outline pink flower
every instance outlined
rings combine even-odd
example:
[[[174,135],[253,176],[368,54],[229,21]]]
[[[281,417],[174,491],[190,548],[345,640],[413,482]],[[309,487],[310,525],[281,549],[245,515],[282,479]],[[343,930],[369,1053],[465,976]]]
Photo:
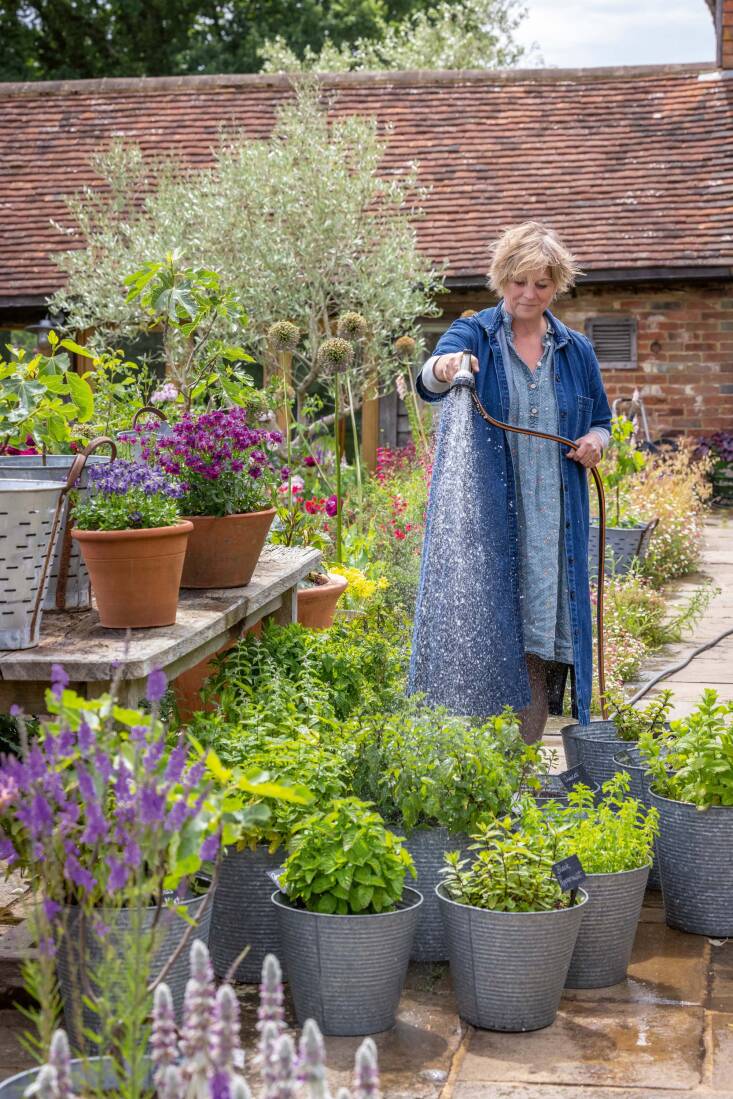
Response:
[[[328,497],[325,502],[325,508],[326,514],[330,517],[335,517],[339,509],[338,497],[335,494]]]

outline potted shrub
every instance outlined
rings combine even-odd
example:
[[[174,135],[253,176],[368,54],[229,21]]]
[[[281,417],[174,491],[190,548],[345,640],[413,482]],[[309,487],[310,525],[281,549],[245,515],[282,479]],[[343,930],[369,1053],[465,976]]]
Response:
[[[0,1099],[19,1099],[32,1093],[43,1099],[74,1099],[75,1092],[103,1094],[111,1099],[136,1099],[142,1093],[160,1099],[181,1099],[182,1095],[249,1099],[253,1096],[241,1071],[245,1059],[241,1044],[239,1006],[234,989],[227,983],[216,988],[206,946],[198,940],[191,946],[189,971],[181,1027],[177,1026],[170,987],[163,981],[156,986],[152,1007],[150,1057],[135,1057],[132,1077],[126,1051],[116,1051],[113,1055],[72,1060],[65,1031],[54,1031],[43,1067],[18,1074],[0,1084]],[[261,1099],[272,1099],[273,1089],[294,1099],[323,1095],[326,1072],[323,1040],[316,1024],[311,1019],[305,1023],[298,1047],[284,1027],[283,990],[279,966],[274,956],[268,956],[263,965],[258,1027],[259,1035],[257,1059],[262,1083]],[[376,1049],[371,1039],[366,1039],[356,1052],[354,1072],[355,1099],[378,1095],[379,1087]],[[352,1099],[348,1089],[339,1090],[339,1099]]]
[[[166,436],[143,448],[143,453],[166,473],[179,479],[182,489],[181,512],[192,524],[181,583],[184,588],[224,588],[245,586],[251,579],[275,514],[272,504],[276,473],[275,457],[270,451],[282,442],[281,432],[249,427],[247,410],[237,407],[194,415],[186,412]]]
[[[247,737],[245,730],[239,738],[235,728],[229,736],[222,758],[228,762],[241,761],[249,771],[261,772],[281,788],[287,788],[289,800],[242,797],[250,812],[250,823],[237,842],[225,851],[213,905],[211,941],[212,959],[217,976],[234,975],[239,982],[257,982],[266,954],[280,951],[277,920],[270,901],[274,883],[272,877],[282,864],[284,846],[301,820],[313,811],[314,804],[323,805],[346,792],[347,772],[343,761],[304,736],[261,738]],[[261,820],[257,815],[260,806],[269,809]]]
[[[178,501],[182,494],[181,486],[168,475],[141,462],[117,460],[90,470],[90,492],[75,504],[72,537],[77,540],[90,573],[101,625],[111,628],[138,628],[170,625],[175,622],[181,576],[188,537],[193,528],[191,523],[180,518]]]
[[[583,764],[593,781],[601,785],[613,777],[618,767],[614,759],[625,743],[636,742],[644,735],[659,736],[666,727],[673,703],[672,691],[663,690],[644,707],[638,708],[627,703],[622,696],[611,696],[609,700],[612,717],[607,721],[595,721],[586,726],[576,724],[567,726],[561,729],[568,767]]]
[[[658,520],[655,518],[646,523],[628,512],[625,500],[625,490],[630,480],[643,469],[646,463],[646,453],[637,449],[633,441],[633,423],[625,416],[615,416],[612,421],[610,442],[601,471],[605,488],[613,509],[607,515],[605,573],[621,575],[629,571],[634,561],[644,557]],[[589,567],[591,576],[597,578],[598,564],[598,525],[593,523],[589,532]]]
[[[619,773],[602,787],[603,797],[595,807],[592,791],[580,784],[570,793],[568,806],[555,813],[554,821],[564,832],[562,844],[563,856],[577,855],[587,876],[582,884],[589,898],[572,957],[565,987],[578,988],[607,987],[625,979],[648,878],[655,836],[658,830],[658,812],[645,807],[642,801],[628,796],[630,781],[628,774]]]
[[[538,808],[532,806],[519,826],[509,816],[478,828],[472,848],[476,856],[470,864],[456,852],[446,854],[443,882],[436,888],[448,938],[451,977],[460,1016],[472,1025],[486,1029],[505,1031],[527,1031],[546,1027],[554,1021],[587,901],[585,891],[564,893],[552,870],[560,855],[560,832]]]
[[[314,1018],[325,1035],[360,1035],[392,1028],[408,965],[422,894],[405,886],[406,871],[414,872],[413,862],[401,839],[386,829],[380,816],[367,804],[355,798],[336,799],[328,810],[310,816],[296,829],[280,880],[280,889],[271,897],[278,916],[283,956],[298,1019]]]
[[[423,898],[413,945],[411,960],[436,962],[448,960],[446,936],[435,890],[439,882],[445,852],[457,848],[468,852],[469,836],[483,819],[509,814],[514,798],[528,780],[539,762],[538,748],[523,743],[515,715],[510,710],[474,728],[468,719],[451,715],[446,709],[429,707],[411,698],[393,713],[358,719],[350,725],[355,742],[354,789],[357,795],[373,803],[388,825],[406,833],[405,844],[414,861]]]
[[[670,729],[657,738],[642,738],[639,743],[652,778],[650,801],[660,814],[660,831],[657,849],[666,920],[669,926],[685,931],[717,937],[733,935],[733,734],[733,703],[720,701],[715,690],[704,690],[697,708],[686,718],[670,722]]]

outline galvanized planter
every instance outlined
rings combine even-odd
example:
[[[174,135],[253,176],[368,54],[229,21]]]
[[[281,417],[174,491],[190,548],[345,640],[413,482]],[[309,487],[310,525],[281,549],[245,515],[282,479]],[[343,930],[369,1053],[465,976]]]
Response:
[[[32,647],[39,642],[43,603],[48,585],[48,570],[43,577],[46,555],[54,549],[49,547],[55,515],[64,483],[3,478],[0,482],[0,650],[18,650]]]
[[[280,944],[277,919],[270,900],[274,884],[267,872],[279,870],[285,856],[282,851],[270,855],[267,845],[261,844],[254,850],[229,847],[222,861],[213,907],[211,924],[210,951],[213,967],[217,976],[224,977],[233,963],[246,946],[250,949],[234,973],[236,980],[259,985],[264,958],[270,952],[280,957]]]
[[[531,794],[538,807],[543,808],[549,803],[554,802],[565,806],[569,805],[569,791],[561,781],[557,775],[551,774],[542,777],[542,785],[540,790]],[[599,797],[600,789],[596,783],[592,783],[591,788],[596,802]]]
[[[80,999],[84,995],[80,975],[104,960],[104,954],[97,938],[78,909],[68,907],[66,911],[67,925],[57,954],[57,976],[64,1004],[65,1026],[72,1049],[89,1051],[94,1047],[77,1031],[80,1013],[83,1026],[94,1028],[95,1015]],[[177,948],[189,924],[171,909],[163,909],[156,932],[157,937],[150,977],[154,979]],[[131,929],[132,914],[129,909],[114,910],[100,909],[94,915],[110,929],[106,943],[112,943],[121,956],[129,955],[135,932]],[[170,990],[176,1015],[180,1019],[186,985],[189,977],[189,948],[184,948],[168,970],[164,979]],[[204,910],[201,920],[192,937],[208,943],[211,909],[210,902]],[[196,919],[206,899],[206,894],[179,903],[192,919]],[[144,909],[142,927],[150,928],[157,912],[157,905]],[[115,990],[107,988],[104,993],[113,1000]]]
[[[470,839],[467,835],[450,833],[447,828],[433,827],[413,830],[407,836],[405,845],[413,858],[417,874],[417,883],[423,895],[423,903],[420,909],[411,955],[411,961],[430,962],[442,962],[448,960],[447,943],[442,916],[435,891],[442,878],[440,871],[444,866],[445,851],[460,850],[462,855],[470,856],[468,849]]]
[[[673,928],[688,932],[721,938],[733,936],[733,807],[715,806],[702,810],[689,803],[673,801],[657,795],[652,787],[650,794],[651,803],[660,812],[660,833],[657,843],[662,891],[667,925]]]
[[[313,913],[293,906],[279,890],[272,895],[272,903],[277,914],[283,953],[298,1020],[301,1025],[313,1017],[324,1035],[368,1035],[393,1027],[408,966],[413,938],[423,897],[417,890],[405,887],[402,906],[392,912],[342,916]]]
[[[69,515],[69,500],[65,499],[63,506],[59,532],[50,568],[50,574],[43,606],[45,610],[64,609],[88,609],[91,605],[91,587],[88,573],[81,556],[78,544],[70,538],[68,519]],[[7,480],[60,482],[61,486],[65,483],[76,455],[47,455],[44,463],[42,455],[0,455],[0,493]],[[89,456],[76,484],[75,488],[82,492],[88,487],[88,465],[109,461],[109,457]],[[59,589],[59,577],[63,571],[64,578]],[[0,556],[4,553],[0,541]]]
[[[112,1089],[117,1081],[110,1059],[91,1057],[84,1061],[74,1059],[71,1063],[71,1080],[74,1091],[78,1093],[87,1086],[93,1089],[105,1088]],[[0,1099],[23,1099],[29,1087],[36,1082],[39,1069],[35,1068],[15,1075],[0,1083]]]
[[[568,768],[581,764],[584,765],[592,781],[600,787],[616,773],[613,757],[622,743],[619,738],[613,721],[595,721],[588,725],[574,724],[563,727],[561,731],[566,759]]]
[[[582,885],[589,898],[572,957],[565,986],[569,988],[598,988],[612,986],[625,978],[631,955],[649,873],[649,865],[631,871],[589,874]]]
[[[451,977],[460,1016],[471,1024],[484,1029],[513,1032],[531,1031],[549,1026],[555,1019],[579,930],[588,904],[587,894],[580,889],[581,902],[571,908],[544,912],[512,913],[483,910],[450,900],[439,885],[437,892],[447,931]]]
[[[635,559],[643,560],[648,551],[650,541],[659,520],[655,519],[648,523],[629,528],[606,526],[606,533],[604,569],[606,575],[624,575],[628,573]],[[589,529],[589,572],[591,579],[596,579],[598,571],[598,546],[599,528],[594,523]]]
[[[614,763],[617,769],[625,771],[630,775],[630,795],[640,801],[648,808],[651,804],[650,793],[650,781],[651,777],[641,762],[641,757],[638,749],[630,744],[626,748],[614,757]],[[647,884],[649,888],[660,889],[659,861],[657,849],[658,839],[655,843],[655,851]]]

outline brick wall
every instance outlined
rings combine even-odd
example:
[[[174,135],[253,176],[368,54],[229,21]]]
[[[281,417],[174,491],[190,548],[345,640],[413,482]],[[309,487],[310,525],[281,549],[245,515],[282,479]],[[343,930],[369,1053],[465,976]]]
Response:
[[[641,388],[654,436],[668,431],[694,434],[724,428],[733,431],[733,284],[710,281],[669,287],[657,284],[582,286],[556,303],[552,310],[569,326],[583,332],[587,317],[617,312],[637,318],[637,369],[604,370],[603,374],[609,398],[630,394],[636,386]],[[437,325],[444,327],[464,309],[483,309],[495,302],[489,290],[471,293],[453,292],[440,300],[445,312]]]

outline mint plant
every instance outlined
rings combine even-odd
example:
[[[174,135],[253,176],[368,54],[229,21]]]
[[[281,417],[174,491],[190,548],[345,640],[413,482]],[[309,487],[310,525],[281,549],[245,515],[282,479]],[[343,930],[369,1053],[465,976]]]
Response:
[[[440,708],[432,708],[415,699],[409,699],[392,714],[379,714],[351,721],[345,731],[347,740],[355,739],[354,788],[357,795],[372,801],[385,819],[407,829],[438,825],[455,832],[471,832],[483,817],[508,814],[512,800],[539,762],[539,750],[522,742],[516,717],[510,710],[477,726]]]
[[[688,717],[670,722],[670,729],[657,738],[645,735],[639,738],[639,746],[647,768],[652,775],[654,790],[663,796],[678,801],[692,803],[702,810],[712,806],[733,806],[733,703],[721,701],[716,691],[706,688],[696,709]]]
[[[445,853],[445,868],[441,871],[446,895],[459,903],[486,910],[506,912],[537,912],[571,907],[570,894],[563,892],[552,871],[553,864],[561,858],[561,830],[534,806],[528,805],[519,827],[509,816],[481,825],[476,831],[471,849],[476,853],[473,860],[462,859],[458,851]]]
[[[281,884],[289,899],[314,912],[343,915],[377,913],[393,910],[402,899],[406,872],[416,876],[411,856],[403,845],[403,840],[386,829],[382,818],[366,803],[352,797],[336,800],[327,811],[313,814],[297,828],[291,842],[292,850],[284,865]]]
[[[625,741],[639,741],[641,734],[648,734],[653,737],[661,735],[669,718],[673,704],[673,692],[667,689],[659,692],[645,707],[637,708],[626,703],[622,697],[610,698],[610,705],[615,714],[613,718],[618,737]]]
[[[596,807],[593,792],[583,785],[576,786],[569,794],[568,807],[558,807],[553,814],[554,825],[562,832],[561,844],[562,856],[577,854],[586,873],[612,873],[637,869],[652,863],[654,842],[659,830],[658,811],[653,808],[647,809],[641,801],[628,796],[630,777],[627,772],[619,772],[602,786],[603,798]]]

